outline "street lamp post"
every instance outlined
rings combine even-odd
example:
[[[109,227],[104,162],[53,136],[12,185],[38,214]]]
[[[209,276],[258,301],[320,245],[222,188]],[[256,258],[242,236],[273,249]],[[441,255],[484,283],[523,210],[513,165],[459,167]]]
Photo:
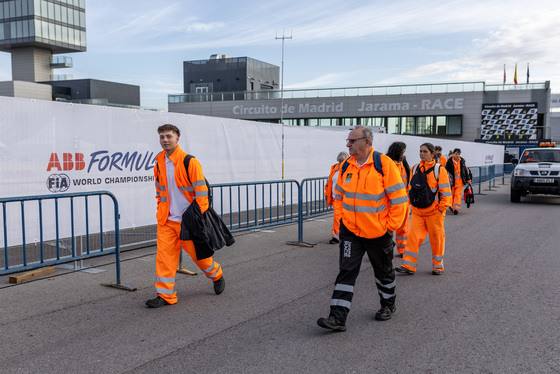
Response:
[[[281,99],[280,118],[282,129],[281,143],[282,153],[282,170],[281,179],[284,180],[284,128],[283,119],[284,107],[283,103],[284,71],[284,43],[286,39],[292,39],[291,34],[289,37],[285,36],[284,31],[282,37],[278,37],[276,34],[275,40],[282,39],[282,50],[281,73]]]

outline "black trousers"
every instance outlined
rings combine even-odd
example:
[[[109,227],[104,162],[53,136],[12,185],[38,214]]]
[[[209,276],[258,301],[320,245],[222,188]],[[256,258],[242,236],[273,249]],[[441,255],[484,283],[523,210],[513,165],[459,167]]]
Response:
[[[394,243],[390,235],[386,234],[378,238],[370,239],[359,237],[354,234],[345,227],[341,221],[340,227],[339,260],[339,272],[335,284],[331,302],[331,310],[330,314],[339,320],[345,322],[350,309],[354,291],[354,286],[359,273],[363,257],[366,252],[373,268],[377,289],[380,296],[380,302],[382,307],[387,306],[393,306],[395,302],[395,272],[392,264]]]

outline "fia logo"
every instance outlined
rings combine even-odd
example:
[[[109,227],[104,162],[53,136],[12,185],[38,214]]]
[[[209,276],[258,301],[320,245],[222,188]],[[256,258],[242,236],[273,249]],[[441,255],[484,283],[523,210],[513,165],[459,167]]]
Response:
[[[344,183],[350,183],[352,178],[352,173],[350,173],[346,175],[346,179],[345,179]]]
[[[70,178],[65,174],[51,174],[47,179],[46,183],[48,190],[54,193],[63,192],[68,190],[70,186]]]

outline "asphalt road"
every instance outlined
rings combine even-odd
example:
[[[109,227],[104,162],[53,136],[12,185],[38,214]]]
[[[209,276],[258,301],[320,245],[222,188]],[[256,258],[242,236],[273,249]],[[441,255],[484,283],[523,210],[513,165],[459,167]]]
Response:
[[[89,264],[108,271],[96,274],[58,270],[53,276],[17,285],[8,284],[8,276],[0,277],[0,373],[556,373],[560,372],[560,224],[560,197],[525,197],[520,204],[509,203],[509,189],[507,185],[476,196],[476,203],[468,210],[464,205],[459,215],[446,217],[445,275],[431,276],[431,254],[427,240],[421,248],[418,270],[414,276],[397,275],[397,312],[390,321],[379,322],[372,319],[379,303],[370,263],[364,259],[345,333],[334,333],[316,326],[317,317],[327,317],[332,289],[337,271],[338,251],[336,246],[328,244],[332,215],[304,223],[304,240],[319,243],[313,248],[289,246],[285,242],[297,240],[297,225],[291,225],[237,235],[236,244],[217,253],[215,259],[222,264],[227,282],[225,293],[216,297],[209,280],[202,276],[177,275],[178,304],[154,310],[145,308],[144,300],[154,297],[155,251],[153,247],[122,253],[122,283],[139,288],[135,293],[100,286],[100,282],[115,282],[115,267],[110,256],[94,260]],[[194,264],[188,260],[186,267],[194,270]]]

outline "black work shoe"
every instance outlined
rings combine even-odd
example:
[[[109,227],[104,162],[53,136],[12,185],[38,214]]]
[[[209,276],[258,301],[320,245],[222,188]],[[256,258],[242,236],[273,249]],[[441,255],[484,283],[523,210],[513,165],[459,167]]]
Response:
[[[454,211],[453,209],[453,214],[456,215],[458,215],[459,211],[455,209]]]
[[[432,275],[442,275],[443,273],[443,271],[439,270],[432,270]]]
[[[346,327],[345,323],[342,322],[337,319],[333,316],[329,316],[328,318],[320,318],[317,320],[317,324],[321,327],[335,331],[341,332],[346,331]]]
[[[339,240],[337,238],[333,238],[327,243],[331,244],[335,244],[339,243]]]
[[[145,303],[148,308],[159,308],[168,305],[172,305],[168,303],[168,302],[158,295],[156,298],[148,300]]]
[[[385,321],[391,319],[392,315],[396,312],[396,308],[393,304],[393,306],[387,306],[383,307],[378,311],[376,312],[375,316],[375,320],[381,321]]]
[[[403,267],[398,267],[394,269],[396,270],[394,271],[401,273],[401,274],[410,275],[414,275],[415,272]]]
[[[214,290],[216,294],[217,295],[221,294],[224,291],[225,287],[225,280],[223,274],[222,277],[218,280],[214,282]]]

